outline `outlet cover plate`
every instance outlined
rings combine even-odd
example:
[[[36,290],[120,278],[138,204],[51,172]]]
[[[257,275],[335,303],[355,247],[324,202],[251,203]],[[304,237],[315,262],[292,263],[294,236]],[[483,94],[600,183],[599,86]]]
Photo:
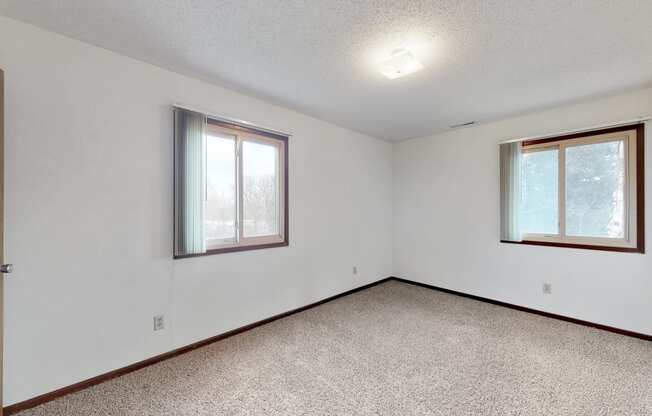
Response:
[[[164,316],[162,315],[157,315],[153,317],[153,329],[154,331],[158,331],[164,329]]]

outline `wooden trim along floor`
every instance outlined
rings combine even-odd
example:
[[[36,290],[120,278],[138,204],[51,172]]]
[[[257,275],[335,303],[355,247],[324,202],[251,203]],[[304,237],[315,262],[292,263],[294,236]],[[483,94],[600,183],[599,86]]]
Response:
[[[5,416],[25,410],[112,379],[210,344],[230,337],[277,320],[315,307],[334,300],[369,288],[391,280],[397,281],[467,298],[513,309],[590,327],[652,342],[652,335],[644,334],[604,325],[508,303],[413,281],[396,277],[388,277],[383,279],[330,297],[244,326],[147,359],[56,390],[3,408]]]
[[[338,294],[302,307],[297,308],[235,329],[191,344],[144,360],[82,381],[35,397],[24,401],[13,404],[4,408],[5,416],[11,415],[53,400],[60,397],[76,392],[112,379],[157,363],[191,351],[196,349],[241,333],[277,320],[315,307],[334,300],[369,288],[385,282],[391,280],[391,276],[378,281]]]
[[[652,335],[644,334],[583,320],[534,309],[522,306],[478,296],[430,285],[396,277],[390,279],[446,293],[471,299],[509,308],[542,316],[556,319],[576,324],[590,327],[631,337],[637,338],[648,341],[652,341]]]

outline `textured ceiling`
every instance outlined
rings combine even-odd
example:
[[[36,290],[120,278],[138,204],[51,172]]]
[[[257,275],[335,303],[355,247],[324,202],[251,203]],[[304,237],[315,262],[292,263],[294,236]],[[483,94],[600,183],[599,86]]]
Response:
[[[652,0],[391,0],[157,0],[0,0],[0,14],[40,26],[126,55],[250,94],[379,138],[397,140],[426,135],[447,129],[451,124],[473,120],[486,121],[600,95],[605,95],[652,83]],[[423,71],[390,82],[377,72],[377,63],[398,47],[407,47],[426,65]]]

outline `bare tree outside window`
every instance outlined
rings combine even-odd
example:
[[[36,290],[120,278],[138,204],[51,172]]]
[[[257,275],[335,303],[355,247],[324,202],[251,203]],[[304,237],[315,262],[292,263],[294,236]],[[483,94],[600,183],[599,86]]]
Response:
[[[276,177],[269,175],[249,177],[245,178],[244,190],[244,205],[246,208],[244,220],[244,231],[245,235],[269,235],[278,232],[277,221],[277,194]]]
[[[279,232],[278,225],[278,148],[272,145],[251,141],[244,141],[242,147],[243,173],[243,236],[260,236],[277,234]]]

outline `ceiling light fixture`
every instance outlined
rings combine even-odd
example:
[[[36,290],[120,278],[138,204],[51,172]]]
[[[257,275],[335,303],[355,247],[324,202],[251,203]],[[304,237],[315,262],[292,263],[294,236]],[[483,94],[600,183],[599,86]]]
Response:
[[[382,62],[380,72],[389,79],[395,79],[411,74],[420,70],[424,67],[414,56],[410,51],[401,48],[393,51],[390,58]]]

